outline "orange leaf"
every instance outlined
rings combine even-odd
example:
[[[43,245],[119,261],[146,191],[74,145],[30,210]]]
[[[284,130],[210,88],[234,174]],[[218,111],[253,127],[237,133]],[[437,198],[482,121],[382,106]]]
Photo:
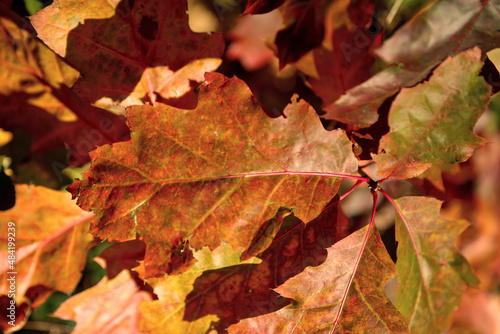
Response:
[[[92,153],[94,164],[84,175],[84,179],[76,182],[68,188],[77,199],[80,207],[97,213],[90,232],[99,237],[122,241],[132,239],[138,234],[147,244],[145,263],[146,278],[179,269],[169,263],[174,252],[182,254],[184,242],[189,238],[191,246],[196,250],[208,244],[213,250],[223,239],[242,251],[247,249],[262,223],[272,218],[280,207],[291,208],[299,219],[308,221],[316,217],[336,193],[342,177],[357,172],[357,162],[351,150],[351,144],[342,130],[326,132],[313,109],[303,101],[291,103],[285,111],[287,118],[269,119],[256,103],[247,86],[237,78],[228,79],[219,74],[207,74],[206,83],[200,91],[198,108],[194,111],[180,110],[162,105],[130,107],[128,116],[134,132],[131,141],[102,147]]]

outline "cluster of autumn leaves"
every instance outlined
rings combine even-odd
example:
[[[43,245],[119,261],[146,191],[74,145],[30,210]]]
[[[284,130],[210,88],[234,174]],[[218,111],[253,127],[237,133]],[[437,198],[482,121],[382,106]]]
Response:
[[[499,87],[498,72],[486,53],[500,46],[499,1],[420,1],[364,0],[272,1],[250,0],[246,3],[214,1],[205,13],[230,32],[192,32],[186,11],[193,15],[204,4],[194,1],[152,1],[59,0],[24,20],[10,8],[12,1],[0,1],[0,128],[14,133],[1,132],[4,167],[16,184],[16,206],[0,213],[0,305],[7,305],[7,223],[16,222],[16,288],[17,322],[14,328],[1,318],[2,331],[10,333],[25,326],[30,313],[45,302],[55,290],[71,295],[81,279],[89,249],[102,241],[117,242],[95,259],[108,273],[99,284],[72,296],[61,305],[53,316],[76,321],[75,333],[205,333],[211,331],[238,333],[346,332],[365,333],[440,333],[448,328],[480,331],[477,323],[460,318],[470,308],[497,327],[489,312],[461,303],[461,299],[500,308],[500,303],[492,293],[498,285],[496,237],[500,235],[495,226],[497,190],[491,187],[500,176],[498,169],[487,179],[487,162],[469,162],[457,168],[488,142],[472,131]],[[392,262],[372,218],[359,230],[350,223],[338,202],[346,197],[341,181],[353,179],[353,189],[371,180],[357,172],[361,160],[371,160],[382,188],[411,178],[412,197],[380,190],[396,210],[397,263]],[[461,196],[459,177],[477,185],[469,199]],[[462,241],[464,256],[456,250],[456,239],[469,225],[464,217],[475,224]],[[497,129],[482,126],[485,137],[498,138]],[[71,166],[84,166],[84,173],[65,189],[79,171]],[[447,218],[439,213],[445,199]],[[58,150],[69,154],[61,160]],[[498,150],[489,159],[499,159]]]

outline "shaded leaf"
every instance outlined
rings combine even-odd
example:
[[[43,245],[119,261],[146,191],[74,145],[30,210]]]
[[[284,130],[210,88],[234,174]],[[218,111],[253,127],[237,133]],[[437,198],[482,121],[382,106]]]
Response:
[[[381,154],[375,155],[374,159],[379,166],[378,175],[386,177],[390,176],[401,179],[418,176],[434,164],[440,165],[466,161],[471,156],[474,150],[484,145],[485,141],[475,135],[472,131],[474,125],[479,117],[486,109],[488,103],[490,89],[482,77],[477,76],[482,66],[479,49],[475,48],[448,59],[441,64],[434,72],[429,81],[407,89],[403,89],[393,102],[389,115],[390,132],[382,138],[380,145]]]
[[[85,173],[83,181],[77,181],[68,188],[83,209],[92,211],[97,215],[91,226],[91,233],[99,237],[122,241],[132,239],[138,234],[147,244],[145,263],[148,278],[176,268],[168,263],[175,248],[181,251],[188,237],[192,247],[197,250],[206,244],[215,249],[222,239],[229,242],[237,249],[246,250],[262,223],[272,218],[280,207],[292,209],[298,218],[307,221],[315,217],[336,193],[343,174],[353,174],[357,169],[357,163],[344,132],[340,130],[328,133],[322,127],[314,110],[303,101],[291,103],[286,110],[287,118],[269,119],[255,102],[247,86],[237,78],[228,79],[219,74],[209,74],[200,91],[198,108],[193,111],[181,110],[162,105],[130,107],[128,115],[133,132],[132,141],[101,147],[92,152],[93,166]]]
[[[269,12],[281,6],[285,1],[286,0],[248,0],[245,10],[243,14],[261,14]]]
[[[327,11],[326,24],[327,33],[323,45],[314,49],[311,56],[306,56],[295,65],[309,76],[308,80],[313,90],[323,101],[323,106],[327,106],[336,100],[349,89],[363,82],[371,77],[371,70],[376,58],[372,51],[382,44],[382,31],[369,30],[372,19],[373,5],[373,0],[361,0],[351,3],[344,1],[334,2]]]
[[[287,1],[284,7],[284,21],[285,27],[277,33],[275,42],[278,48],[278,56],[281,69],[287,64],[295,62],[311,50],[321,45],[325,34],[325,21],[327,10],[332,0],[311,1],[303,0],[292,1]]]
[[[453,173],[457,173],[460,169],[458,164],[451,164],[447,165],[445,164],[443,165],[433,165],[423,173],[416,177],[419,179],[427,179],[431,183],[438,189],[442,191],[445,190],[442,177],[442,173],[445,172]]]
[[[398,260],[396,265],[398,274],[399,284],[397,299],[397,308],[406,318],[413,333],[441,333],[450,326],[452,313],[458,305],[462,294],[467,284],[477,285],[478,281],[466,260],[455,248],[456,237],[470,225],[464,220],[453,220],[440,216],[439,211],[442,202],[433,198],[419,197],[404,197],[394,201],[401,216],[396,215],[396,236],[399,243],[397,253]]]
[[[338,196],[328,206],[319,217],[305,224],[292,216],[285,217],[279,231],[272,240],[272,244],[258,256],[263,261],[258,264],[239,265],[205,272],[194,282],[193,290],[186,298],[186,308],[184,320],[192,321],[206,315],[213,314],[217,315],[220,320],[212,327],[220,332],[224,332],[228,326],[237,323],[240,319],[254,317],[276,311],[290,303],[289,299],[280,297],[273,289],[304,270],[307,266],[317,266],[325,261],[327,254],[326,249],[349,234],[350,223],[338,206]],[[274,219],[271,224],[279,219]]]
[[[4,129],[11,130],[22,128],[30,132],[34,140],[32,150],[40,153],[67,143],[73,156],[69,163],[80,166],[88,160],[88,152],[97,146],[129,138],[128,128],[122,118],[84,102],[74,95],[69,88],[79,76],[78,72],[68,65],[63,60],[36,38],[17,21],[14,13],[2,12],[0,18],[0,25],[3,29],[0,33],[0,103],[3,107],[0,111],[0,122]]]
[[[87,233],[89,220],[92,215],[85,212],[78,208],[67,193],[40,187],[21,185],[16,185],[16,204],[12,209],[5,211],[0,211],[0,227],[4,232],[0,238],[1,249],[0,256],[0,276],[2,280],[0,284],[0,294],[7,294],[9,290],[7,283],[7,272],[17,271],[15,297],[17,303],[26,301],[28,290],[33,287],[42,286],[48,291],[60,291],[68,294],[72,292],[82,277],[81,271],[85,265],[87,252],[93,238]],[[8,254],[8,244],[7,233],[10,221],[15,224],[15,243],[16,257],[15,270],[10,269],[7,262]],[[30,300],[36,305],[40,300]],[[49,296],[45,294],[42,299]]]
[[[284,218],[292,213],[292,211],[287,209],[280,209],[273,218],[261,225],[261,226],[255,235],[251,243],[249,248],[243,253],[241,259],[244,260],[248,258],[253,257],[258,255],[264,251],[270,246],[281,227],[283,223]]]
[[[426,77],[435,65],[421,72],[414,72],[405,70],[397,66],[391,66],[373,76],[364,82],[348,90],[334,102],[325,107],[326,114],[321,116],[326,119],[333,119],[347,124],[351,124],[359,128],[365,128],[375,123],[378,118],[377,110],[383,103],[388,98],[394,95],[403,87],[412,86],[419,82]]]
[[[242,321],[229,328],[229,333],[352,333],[408,333],[405,321],[383,292],[385,282],[395,275],[394,265],[386,251],[375,228],[368,238],[368,227],[364,227],[328,249],[328,256],[325,263],[317,267],[310,268],[290,279],[275,290],[284,297],[293,299],[294,303],[276,312]],[[366,248],[362,246],[367,237]]]
[[[73,296],[64,302],[53,315],[61,318],[75,321],[77,324],[72,333],[77,334],[83,333],[87,334],[108,333],[125,333],[138,334],[142,332],[138,329],[139,311],[139,305],[143,302],[151,300],[150,294],[139,290],[127,271],[122,271],[118,276],[109,281],[105,279],[97,285]]]
[[[0,59],[1,63],[0,72],[1,83],[0,88],[0,94],[7,97],[16,94],[24,93],[30,105],[43,109],[48,113],[53,115],[59,120],[67,122],[74,121],[76,117],[73,112],[51,94],[51,88],[58,89],[61,85],[72,86],[79,76],[78,72],[31,34],[33,33],[26,28],[27,25],[13,12],[0,12],[0,23],[2,30],[0,37]]]
[[[174,72],[196,59],[220,57],[224,48],[223,37],[218,34],[210,35],[193,33],[188,27],[187,8],[186,1],[169,0],[165,1],[152,1],[138,0],[134,1],[76,0],[60,0],[29,17],[40,38],[59,55],[63,56],[81,72],[83,77],[76,83],[75,90],[92,103],[102,97],[110,97],[116,100],[123,100],[131,93],[143,74],[148,75],[145,71],[149,69],[156,71],[155,67],[166,66]],[[150,91],[151,96],[156,93],[161,95],[162,90]],[[185,83],[190,84],[187,77]],[[162,97],[168,99],[170,95]]]
[[[186,304],[185,300],[187,295],[192,291],[195,280],[205,272],[211,270],[228,267],[245,263],[257,263],[260,261],[254,258],[243,262],[240,261],[241,252],[234,250],[230,245],[223,242],[218,248],[211,252],[206,246],[193,254],[197,261],[189,270],[180,275],[165,275],[164,277],[151,279],[149,282],[154,288],[159,300],[142,304],[140,309],[141,315],[141,330],[149,332],[163,332],[171,334],[194,334],[207,332],[212,322],[216,322],[218,320],[217,316],[212,315],[208,315],[192,321],[187,321],[183,320]],[[215,289],[228,296],[231,295],[231,284],[222,284]]]
[[[500,46],[500,3],[496,0],[475,1],[461,0],[443,0],[438,1],[415,16],[402,27],[377,50],[378,55],[389,62],[403,63],[406,69],[417,70],[422,70],[432,64],[442,61],[447,57],[478,45],[484,53]]]
[[[139,266],[139,262],[144,259],[145,251],[145,244],[137,239],[125,242],[116,244],[104,250],[104,251],[98,256],[106,261],[106,269],[108,278],[112,279],[126,269],[131,269]]]

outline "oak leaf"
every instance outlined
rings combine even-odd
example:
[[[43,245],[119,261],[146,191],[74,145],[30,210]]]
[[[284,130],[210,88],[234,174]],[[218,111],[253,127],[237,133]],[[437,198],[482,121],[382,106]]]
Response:
[[[253,318],[243,320],[229,328],[229,333],[384,333],[409,333],[404,319],[384,294],[384,284],[396,274],[394,266],[375,228],[367,237],[368,227],[364,227],[327,249],[328,253],[326,261],[318,267],[309,267],[274,290],[282,296],[293,299],[293,303],[276,312]],[[363,248],[366,238],[369,239]]]
[[[269,119],[258,105],[245,84],[237,78],[228,79],[219,74],[207,74],[205,84],[200,88],[198,109],[191,111],[161,105],[153,106],[136,106],[129,108],[128,116],[133,132],[131,141],[98,148],[92,154],[93,164],[82,180],[78,180],[68,188],[83,209],[96,213],[90,232],[99,237],[122,241],[132,239],[139,235],[147,245],[145,264],[148,278],[177,269],[169,263],[174,250],[182,253],[187,238],[195,250],[207,245],[214,249],[223,240],[232,244],[235,249],[246,250],[262,223],[272,218],[280,208],[292,209],[299,220],[308,221],[316,217],[336,193],[342,176],[356,174],[357,163],[346,135],[342,130],[326,132],[312,108],[304,101],[294,101],[285,109],[286,118]]]
[[[381,153],[373,157],[379,168],[378,175],[386,177],[390,176],[398,179],[411,178],[419,175],[433,165],[449,164],[466,161],[472,154],[474,150],[484,145],[485,140],[475,135],[472,131],[473,127],[481,114],[485,111],[489,101],[490,89],[482,77],[477,76],[482,66],[479,49],[473,48],[445,61],[434,71],[430,80],[411,88],[403,89],[393,102],[389,114],[389,120],[390,132],[382,137],[379,148]]]
[[[306,224],[291,215],[283,217],[288,211],[281,211],[267,225],[262,234],[257,234],[255,245],[262,246],[261,240],[269,240],[269,246],[261,252],[252,247],[251,252],[242,254],[241,259],[249,258],[253,254],[263,261],[258,264],[237,265],[205,272],[195,280],[192,291],[186,296],[186,307],[183,319],[191,321],[210,314],[218,315],[219,321],[213,324],[213,328],[220,332],[224,332],[228,326],[237,323],[240,319],[254,317],[276,311],[290,303],[290,299],[279,296],[273,289],[304,270],[307,266],[317,266],[325,261],[327,254],[326,249],[350,234],[350,222],[338,206],[337,196],[319,216]],[[222,293],[231,286],[231,293]]]
[[[398,241],[398,247],[397,254],[398,260],[396,265],[398,274],[399,285],[396,303],[398,310],[406,317],[412,333],[441,333],[450,326],[452,313],[459,304],[462,295],[467,285],[477,285],[478,281],[464,257],[459,253],[455,246],[456,238],[470,225],[464,220],[451,220],[440,215],[439,210],[442,202],[433,198],[421,197],[404,197],[394,201],[400,215],[396,215],[396,237]]]

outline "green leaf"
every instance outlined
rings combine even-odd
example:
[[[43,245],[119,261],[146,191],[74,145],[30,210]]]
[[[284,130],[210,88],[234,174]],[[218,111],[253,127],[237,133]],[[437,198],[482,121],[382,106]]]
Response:
[[[294,102],[285,109],[286,118],[269,119],[258,105],[247,86],[238,79],[228,79],[219,74],[208,74],[200,91],[198,108],[193,111],[183,110],[159,104],[155,107],[147,105],[128,108],[128,117],[133,131],[131,141],[101,147],[91,153],[93,164],[82,181],[76,181],[69,189],[81,207],[97,214],[90,230],[94,235],[114,241],[133,239],[138,234],[147,243],[146,260],[147,278],[174,269],[169,263],[173,250],[189,238],[190,244],[195,250],[207,245],[214,249],[223,240],[242,251],[247,250],[262,224],[273,217],[280,208],[293,209],[295,216],[304,221],[311,221],[336,194],[343,175],[357,172],[357,162],[352,152],[351,144],[342,130],[326,132],[313,109],[304,101]]]
[[[482,77],[477,76],[481,68],[480,50],[475,48],[448,59],[441,64],[434,72],[430,80],[411,88],[403,89],[392,104],[389,115],[390,132],[382,137],[380,144],[380,154],[373,156],[379,168],[377,175],[402,179],[418,176],[434,164],[440,165],[466,161],[472,154],[475,149],[479,148],[485,144],[485,140],[475,135],[472,130],[480,115],[485,111],[488,104],[490,89]]]
[[[327,260],[320,266],[307,268],[301,273],[287,281],[275,290],[284,297],[295,299],[294,303],[276,312],[253,318],[243,320],[229,328],[229,333],[392,333],[409,333],[404,319],[384,294],[384,284],[395,275],[394,265],[387,253],[376,229],[372,229],[369,237],[366,235],[369,227],[364,227],[329,248]],[[364,241],[368,237],[368,242],[363,249]]]
[[[398,309],[406,318],[413,333],[441,333],[449,327],[452,313],[459,304],[463,292],[467,284],[476,285],[478,281],[467,262],[455,247],[456,237],[470,225],[464,220],[455,221],[441,216],[439,210],[442,202],[433,198],[421,197],[404,197],[394,201],[401,216],[396,215],[396,236],[398,243],[397,258],[397,267],[399,286],[396,304]]]

